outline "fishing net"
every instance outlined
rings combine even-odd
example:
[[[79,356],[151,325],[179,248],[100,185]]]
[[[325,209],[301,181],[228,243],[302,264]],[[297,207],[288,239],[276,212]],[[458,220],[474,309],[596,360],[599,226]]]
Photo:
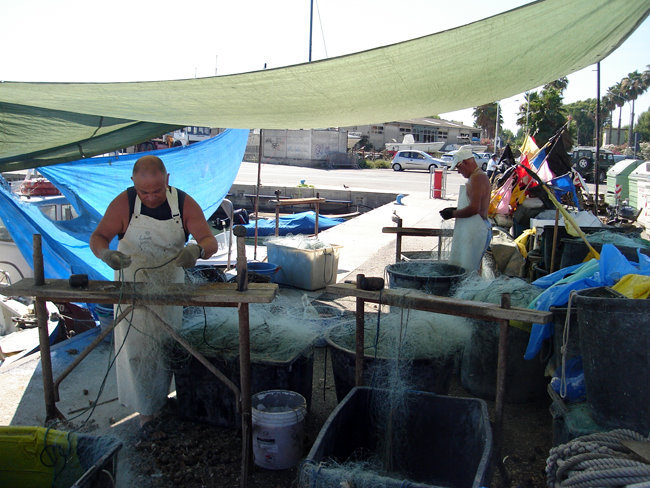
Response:
[[[587,240],[593,244],[597,243],[602,244],[612,244],[616,246],[620,246],[634,248],[642,247],[645,248],[650,248],[650,241],[637,237],[633,237],[620,233],[608,231],[601,231],[593,233],[587,235]]]
[[[497,278],[487,279],[476,274],[471,274],[455,286],[453,290],[453,297],[460,299],[484,302],[496,304],[500,304],[503,293],[509,293],[511,298],[511,305],[513,306],[526,308],[543,290],[536,286],[530,284],[523,279],[501,275]]]
[[[287,234],[286,236],[280,237],[272,237],[265,240],[265,244],[268,243],[275,244],[291,248],[315,250],[331,247],[331,244],[316,237],[310,237],[299,234],[297,235]]]

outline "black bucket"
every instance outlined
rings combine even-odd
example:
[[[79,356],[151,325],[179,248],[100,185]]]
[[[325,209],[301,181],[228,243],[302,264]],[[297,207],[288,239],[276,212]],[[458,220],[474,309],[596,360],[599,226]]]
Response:
[[[437,358],[418,358],[401,361],[400,367],[405,366],[399,373],[409,376],[403,380],[413,389],[442,394],[448,394],[451,378],[455,368],[456,360],[455,354],[452,352],[445,356]],[[341,401],[355,385],[355,351],[346,348],[336,343],[331,339],[330,334],[335,328],[327,332],[326,339],[331,357],[337,401]],[[395,359],[366,354],[364,357],[363,376],[364,385],[384,386],[386,385],[377,385],[375,379],[380,375],[384,376]]]
[[[207,423],[224,427],[240,428],[240,417],[237,413],[238,409],[233,392],[194,357],[187,358],[187,353],[179,346],[175,354],[179,359],[172,361],[172,369],[175,379],[179,415],[189,420]],[[262,361],[253,359],[251,363],[251,395],[262,391],[278,389],[295,391],[306,398],[308,411],[311,405],[313,370],[313,348],[310,346],[289,361]],[[207,360],[239,387],[240,381],[239,357],[225,359],[220,357],[206,356]]]
[[[316,486],[352,486],[359,485],[391,488],[410,487],[456,487],[477,488],[490,485],[489,463],[492,443],[492,434],[485,402],[477,399],[448,397],[417,391],[406,391],[402,409],[394,420],[400,424],[393,437],[400,447],[392,450],[392,469],[379,472],[358,468],[353,471],[336,464],[359,458],[361,452],[370,458],[381,455],[386,441],[385,416],[370,414],[384,403],[388,390],[361,387],[353,389],[335,409],[323,426],[301,469],[299,483],[300,488],[310,488]]]
[[[636,299],[603,297],[603,288],[592,288],[577,292],[574,301],[577,311],[580,339],[580,348],[582,352],[587,400],[593,408],[595,420],[600,424],[613,428],[628,428],[646,434],[650,431],[650,390],[648,381],[650,377],[650,299]]]
[[[481,398],[494,400],[495,396],[499,334],[499,324],[495,322],[474,320],[473,324],[474,328],[470,339],[463,352],[460,369],[461,384],[472,394]],[[524,403],[542,398],[546,395],[546,380],[544,376],[545,364],[538,359],[527,360],[523,358],[529,339],[530,333],[515,327],[510,327],[508,337],[508,351],[506,371],[506,386],[504,400],[509,403]]]
[[[579,238],[572,238],[570,239],[562,239],[563,248],[561,257],[560,266],[562,268],[582,263],[585,259],[589,251],[585,242]],[[644,254],[650,256],[650,248],[638,247],[640,248],[616,245],[615,246],[630,262],[638,262],[637,248]],[[593,243],[592,246],[599,254],[603,245],[599,243]]]
[[[389,278],[389,288],[409,288],[421,290],[434,295],[443,296],[449,296],[451,287],[464,278],[467,273],[464,268],[444,262],[429,260],[415,260],[417,261],[401,262],[389,265],[385,268]]]

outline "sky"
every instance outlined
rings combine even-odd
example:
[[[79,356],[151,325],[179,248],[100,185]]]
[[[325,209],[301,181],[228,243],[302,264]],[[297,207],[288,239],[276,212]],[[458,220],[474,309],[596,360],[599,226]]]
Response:
[[[190,1],[148,0],[0,0],[0,81],[94,82],[168,80],[231,74],[303,63],[308,61],[310,0],[194,0]],[[423,36],[469,23],[529,3],[521,0],[465,0],[461,2],[444,2],[440,0],[314,0],[312,48],[312,61],[338,56]],[[612,85],[634,70],[644,71],[650,62],[650,17],[614,52],[601,62],[601,96]],[[569,84],[565,94],[565,104],[596,96],[596,74],[594,65],[568,76]],[[523,101],[523,93],[501,101],[505,127],[515,132],[518,107]],[[473,125],[472,108],[439,116]],[[650,92],[637,99],[635,110],[637,116],[650,107]],[[629,123],[630,112],[627,105],[623,109],[623,125]],[[494,53],[486,53],[486,64]]]

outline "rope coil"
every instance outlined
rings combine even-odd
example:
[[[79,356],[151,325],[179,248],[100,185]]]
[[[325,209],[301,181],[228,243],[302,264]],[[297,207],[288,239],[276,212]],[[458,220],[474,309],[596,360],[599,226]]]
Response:
[[[580,437],[551,449],[546,465],[547,484],[548,488],[566,488],[623,487],[637,483],[650,482],[650,464],[641,461],[633,452],[621,443],[626,440],[650,441],[650,436],[646,438],[640,434],[631,430],[623,429],[619,429],[608,432],[592,434]]]

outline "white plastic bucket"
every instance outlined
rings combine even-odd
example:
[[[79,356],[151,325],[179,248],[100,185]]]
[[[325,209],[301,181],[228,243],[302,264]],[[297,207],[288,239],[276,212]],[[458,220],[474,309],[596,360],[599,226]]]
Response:
[[[303,441],[304,423],[306,412],[306,401],[304,397],[296,392],[285,390],[268,390],[252,395],[252,432],[254,463],[258,466],[269,469],[277,470],[290,468],[296,465],[302,457],[303,451]]]
[[[113,324],[114,318],[114,311],[112,306],[104,306],[95,304],[95,312],[98,318],[101,333],[109,326]],[[112,340],[113,330],[103,340],[110,343]]]

